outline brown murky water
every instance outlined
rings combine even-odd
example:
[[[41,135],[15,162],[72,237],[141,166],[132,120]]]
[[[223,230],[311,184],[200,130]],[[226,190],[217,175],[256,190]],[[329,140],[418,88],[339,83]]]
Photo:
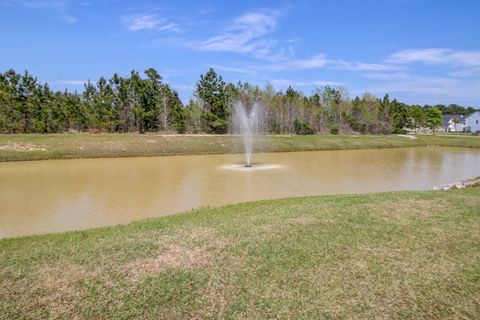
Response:
[[[398,190],[418,190],[429,189],[434,186],[480,175],[480,150],[459,148],[420,147],[412,148],[255,154],[253,160],[257,165],[251,170],[245,170],[241,164],[243,155],[181,156],[171,157],[62,160],[5,163],[0,163],[0,237],[6,237],[81,229],[123,223],[148,217],[162,216],[203,206],[214,206],[247,201],[295,196],[356,193]]]

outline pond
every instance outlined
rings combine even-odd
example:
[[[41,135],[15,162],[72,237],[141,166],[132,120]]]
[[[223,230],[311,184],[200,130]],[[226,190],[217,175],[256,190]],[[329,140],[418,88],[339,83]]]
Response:
[[[254,154],[252,168],[243,168],[243,155],[177,156],[171,157],[96,159],[58,160],[0,163],[0,237],[6,237],[74,230],[124,223],[148,217],[158,217],[204,206],[214,207],[237,202],[298,196],[359,193],[400,190],[427,190],[435,186],[480,175],[480,149],[436,147],[417,147],[413,148],[276,153]]]

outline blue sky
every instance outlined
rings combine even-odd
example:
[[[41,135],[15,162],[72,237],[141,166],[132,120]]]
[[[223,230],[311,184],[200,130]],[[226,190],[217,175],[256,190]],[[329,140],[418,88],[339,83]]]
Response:
[[[441,103],[446,104],[457,103],[480,108],[480,1],[387,0],[381,1],[208,1],[34,0],[0,0],[0,72],[12,68],[18,71],[28,70],[55,89],[83,90],[82,83],[88,79],[95,81],[102,75],[109,77],[115,72],[127,76],[131,69],[144,70],[149,67],[155,67],[168,83],[178,91],[185,102],[191,96],[200,74],[213,67],[228,81],[246,81],[263,86],[267,81],[279,90],[284,90],[290,85],[308,94],[317,87],[326,85],[347,87],[351,97],[369,92],[381,97],[386,93],[408,103],[430,104]]]

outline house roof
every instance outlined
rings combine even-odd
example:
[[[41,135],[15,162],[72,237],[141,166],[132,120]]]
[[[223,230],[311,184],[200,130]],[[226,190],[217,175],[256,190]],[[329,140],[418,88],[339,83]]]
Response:
[[[480,113],[480,110],[475,110],[473,113],[466,117],[467,118],[468,118],[477,113]]]
[[[457,118],[459,121],[459,123],[465,123],[465,117],[462,115],[457,114],[455,115],[443,115],[442,118],[442,122],[444,127],[446,127],[448,126],[450,121],[454,118]]]

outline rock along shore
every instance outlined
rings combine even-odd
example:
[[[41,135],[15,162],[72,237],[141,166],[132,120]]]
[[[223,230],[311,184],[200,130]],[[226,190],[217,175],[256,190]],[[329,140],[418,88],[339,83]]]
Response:
[[[442,190],[459,189],[476,186],[480,186],[480,176],[476,178],[464,180],[438,186],[433,188],[433,190],[437,190],[435,191]]]

